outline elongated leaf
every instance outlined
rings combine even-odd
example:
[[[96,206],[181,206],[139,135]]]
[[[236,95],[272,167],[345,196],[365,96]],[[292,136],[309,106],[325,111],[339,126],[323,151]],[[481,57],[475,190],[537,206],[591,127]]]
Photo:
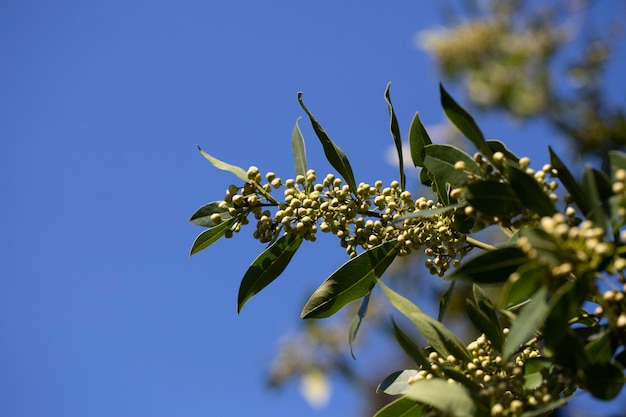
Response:
[[[615,174],[617,170],[622,169],[626,170],[626,154],[623,152],[612,150],[608,152],[608,157],[610,168],[611,178],[615,178]]]
[[[190,256],[195,254],[205,249],[218,240],[232,227],[238,218],[234,217],[226,221],[203,232],[199,235],[197,237],[193,243],[190,253]]]
[[[390,93],[390,89],[391,83],[388,83],[384,94],[390,116],[390,130],[396,149],[398,157],[399,165],[399,170],[401,189],[406,189],[406,178],[404,170],[403,148],[401,135],[399,125],[397,119],[391,100]]]
[[[468,302],[470,317],[474,323],[487,337],[491,342],[496,351],[501,352],[504,339],[502,331],[502,327],[498,318],[494,305],[481,288],[477,285],[473,283],[472,290],[473,288],[474,302]]]
[[[553,150],[551,147],[549,147],[550,159],[552,167],[557,170],[559,178],[567,190],[582,213],[587,214],[591,208],[589,197],[585,193],[579,183],[575,179],[567,167]]]
[[[237,166],[232,165],[222,161],[214,157],[207,153],[199,146],[198,147],[200,152],[212,165],[221,170],[229,171],[239,178],[245,181],[248,181],[247,172],[243,169]]]
[[[253,262],[245,274],[240,284],[238,299],[238,314],[248,300],[268,285],[282,273],[289,263],[302,242],[304,238],[291,234],[286,234],[266,248]]]
[[[467,206],[465,203],[456,203],[447,206],[431,209],[417,210],[411,213],[401,217],[394,221],[394,223],[401,223],[404,219],[419,218],[431,218],[456,209]]]
[[[402,397],[388,404],[376,413],[373,417],[422,417],[425,405],[407,398]]]
[[[541,287],[533,296],[530,302],[523,307],[511,327],[508,335],[504,343],[502,356],[504,361],[508,360],[520,347],[524,343],[529,340],[534,333],[541,327],[550,310],[550,306],[547,298],[548,292],[546,287]]]
[[[410,126],[409,141],[411,155],[413,162],[416,167],[423,167],[423,150],[426,145],[433,144],[428,134],[419,117],[419,113],[416,112],[414,117]]]
[[[519,212],[523,207],[521,202],[516,194],[510,185],[495,181],[488,180],[469,184],[463,188],[462,196],[466,201],[478,211],[487,215],[501,217],[507,217],[514,213]]]
[[[302,93],[298,92],[298,100],[301,106],[308,116],[315,132],[322,145],[326,157],[329,162],[344,179],[352,192],[355,193],[357,188],[353,172],[348,159],[345,154],[330,138],[323,128],[308,109],[305,105],[302,99]]]
[[[331,316],[347,304],[363,297],[370,291],[397,255],[400,245],[396,240],[392,240],[362,253],[347,262],[331,275],[313,294],[305,305],[301,314],[301,318],[321,318]]]
[[[228,212],[221,209],[217,206],[222,202],[217,201],[216,202],[212,202],[205,205],[200,208],[191,216],[190,221],[193,224],[204,227],[212,227],[218,225],[211,220],[211,216],[216,213],[220,214],[222,221],[227,220],[232,217]]]
[[[530,297],[540,288],[545,278],[549,274],[548,269],[545,265],[542,265],[535,262],[528,262],[518,268],[517,273],[519,274],[519,278],[514,281],[507,282],[503,299],[503,305],[507,308],[510,306],[517,304]]]
[[[607,225],[607,220],[601,202],[600,191],[593,168],[587,166],[583,175],[583,188],[590,201],[590,208],[589,212],[584,214],[593,222],[594,226],[598,227],[604,230]]]
[[[306,151],[304,139],[300,130],[298,123],[301,118],[298,118],[293,129],[291,137],[292,150],[294,161],[294,166],[296,175],[300,175],[305,176],[308,170],[306,155]]]
[[[487,143],[482,132],[481,131],[471,115],[465,110],[447,93],[442,84],[440,84],[441,103],[445,113],[449,119],[474,145],[479,152],[480,152],[490,160],[492,160],[493,154],[491,149]]]
[[[595,363],[584,369],[586,384],[585,388],[595,397],[604,400],[610,400],[616,397],[620,392],[624,384],[625,379],[623,369],[614,363]]]
[[[424,166],[436,177],[454,186],[463,186],[469,179],[470,173],[479,178],[482,176],[481,171],[478,165],[473,158],[458,148],[450,145],[431,144],[424,147]],[[465,164],[465,170],[461,171],[455,169],[454,167],[457,161],[463,161]]]
[[[349,343],[351,355],[354,359],[353,343],[355,339],[360,326],[364,319],[366,315],[371,295],[370,291],[363,299],[360,307],[357,313],[351,322],[349,332]]]
[[[423,368],[428,369],[430,366],[430,361],[427,359],[422,350],[395,322],[392,317],[392,323],[393,327],[394,335],[400,346],[408,356],[414,360],[416,364]]]
[[[453,292],[456,285],[456,281],[452,281],[448,288],[441,298],[440,300],[437,320],[442,322],[446,311],[449,304],[450,298]]]
[[[525,172],[509,164],[505,164],[505,172],[508,178],[512,188],[521,202],[523,206],[542,216],[551,216],[556,213],[556,209],[553,203],[534,178]]]
[[[446,415],[458,417],[474,417],[476,414],[477,407],[468,390],[456,383],[449,383],[442,379],[436,378],[428,380],[420,380],[413,383],[406,390],[405,397],[423,403],[428,404],[438,409]]]
[[[511,274],[517,270],[520,266],[528,262],[528,258],[524,252],[518,247],[505,247],[486,252],[466,262],[450,276],[453,279],[462,279],[477,283],[496,283],[505,282]]]
[[[511,151],[501,142],[497,140],[486,140],[487,143],[490,149],[494,152],[500,152],[504,154],[507,160],[516,163],[521,159]]]
[[[389,288],[379,279],[378,283],[393,306],[399,311],[412,321],[422,335],[433,348],[441,355],[445,357],[452,355],[460,359],[467,360],[471,360],[471,356],[462,342],[448,329],[440,322],[429,316],[410,301]]]
[[[408,387],[410,378],[414,377],[418,372],[417,370],[408,369],[408,370],[397,371],[391,374],[382,381],[377,387],[376,392],[382,391],[389,395],[399,395],[404,393]]]

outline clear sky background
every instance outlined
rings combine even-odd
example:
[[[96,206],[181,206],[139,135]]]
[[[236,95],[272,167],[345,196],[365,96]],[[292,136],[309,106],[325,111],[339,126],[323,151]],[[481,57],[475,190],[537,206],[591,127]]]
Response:
[[[414,45],[414,33],[441,23],[433,2],[293,1],[54,1],[0,0],[0,192],[0,416],[46,417],[231,416],[355,416],[357,396],[339,383],[327,409],[312,410],[292,386],[278,394],[265,391],[264,375],[282,334],[298,329],[299,312],[307,295],[346,258],[339,246],[304,245],[283,277],[248,303],[240,316],[235,313],[239,280],[262,247],[249,236],[253,228],[190,259],[189,246],[201,229],[188,223],[189,216],[201,205],[222,198],[226,187],[237,179],[214,168],[196,152],[198,144],[217,157],[245,168],[252,164],[285,178],[293,175],[289,135],[297,118],[304,115],[295,99],[297,91],[350,158],[358,181],[393,180],[397,171],[381,158],[391,142],[383,93],[387,82],[392,81],[392,97],[404,133],[416,109],[427,125],[443,121],[438,96],[439,77],[431,60]],[[480,122],[489,137],[502,137],[515,152],[537,156],[538,166],[546,162],[544,128],[532,125],[525,135],[514,133],[515,127],[493,117]],[[322,175],[330,170],[306,119],[300,123],[308,146],[309,164]],[[623,62],[611,74],[618,81]],[[615,92],[623,101],[624,88]]]

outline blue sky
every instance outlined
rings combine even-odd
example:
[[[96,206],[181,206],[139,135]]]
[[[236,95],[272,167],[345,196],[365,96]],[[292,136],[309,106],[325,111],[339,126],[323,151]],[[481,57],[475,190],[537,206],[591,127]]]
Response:
[[[235,177],[213,168],[196,150],[198,144],[217,157],[243,167],[254,165],[287,178],[293,175],[289,136],[297,118],[303,116],[295,95],[303,90],[305,102],[350,158],[358,181],[394,180],[396,170],[380,158],[391,142],[383,93],[387,82],[392,81],[392,96],[404,133],[416,109],[427,124],[441,123],[443,114],[438,105],[438,76],[431,60],[413,44],[414,33],[440,22],[431,2],[400,2],[392,7],[381,2],[127,1],[7,1],[0,1],[0,120],[2,193],[0,254],[0,416],[50,417],[267,415],[355,415],[357,397],[340,384],[326,411],[310,410],[293,385],[281,393],[267,393],[262,378],[283,333],[296,331],[303,299],[345,259],[340,248],[304,247],[283,277],[236,314],[236,298],[240,278],[262,247],[246,235],[220,243],[190,260],[187,252],[200,229],[186,222],[195,208],[221,197]],[[330,170],[305,119],[301,124],[308,146],[309,165],[324,173]],[[546,143],[541,138],[524,141],[516,134],[510,147],[521,152]],[[489,119],[488,136],[502,135],[513,127]]]

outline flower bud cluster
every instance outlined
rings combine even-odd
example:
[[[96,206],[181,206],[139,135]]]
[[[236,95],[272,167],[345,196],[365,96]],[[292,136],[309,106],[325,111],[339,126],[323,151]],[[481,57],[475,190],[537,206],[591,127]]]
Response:
[[[482,403],[489,405],[492,416],[517,416],[527,411],[535,409],[558,398],[565,387],[560,381],[564,380],[555,367],[545,370],[542,374],[542,380],[532,386],[525,385],[525,364],[530,359],[540,357],[540,352],[536,344],[526,347],[515,357],[505,362],[484,334],[467,346],[472,357],[471,361],[462,360],[451,355],[445,358],[440,356],[437,352],[431,352],[428,356],[430,363],[430,369],[422,369],[415,375],[409,379],[409,384],[423,379],[444,378],[450,383],[458,383],[454,379],[450,378],[445,374],[447,369],[463,374],[465,378],[476,384],[480,389],[478,394]],[[433,415],[440,415],[437,411],[433,409]],[[503,329],[506,334],[509,329]]]
[[[547,233],[554,242],[555,251],[540,251],[536,249],[529,239],[525,236],[520,237],[517,244],[527,255],[531,259],[550,267],[552,277],[568,279],[571,275],[577,276],[588,271],[594,271],[608,258],[613,257],[614,245],[604,239],[605,231],[599,227],[595,227],[591,220],[586,220],[577,225],[572,225],[567,216],[561,213],[557,213],[552,216],[548,216],[541,218],[538,225],[540,229]],[[626,266],[626,262],[621,258],[615,258],[610,265],[621,272]]]
[[[230,186],[220,207],[233,216],[243,213],[252,213],[258,222],[253,236],[263,243],[272,242],[282,232],[295,234],[306,240],[315,241],[318,231],[335,234],[350,257],[355,257],[358,250],[367,250],[396,238],[400,245],[399,253],[403,255],[424,247],[427,257],[426,265],[431,273],[441,275],[451,266],[458,265],[460,258],[470,250],[462,236],[452,228],[453,217],[449,214],[415,218],[404,217],[417,211],[434,209],[438,206],[435,202],[422,197],[414,199],[409,191],[401,189],[399,182],[395,181],[385,188],[382,181],[376,181],[374,185],[360,183],[355,192],[339,178],[329,173],[321,182],[317,182],[317,176],[314,170],[310,170],[304,175],[299,175],[294,179],[282,180],[272,173],[265,174],[265,181],[255,166],[248,170],[248,182],[242,187]],[[281,189],[283,196],[279,201],[270,192]]]
[[[470,205],[465,207],[465,214],[474,218],[477,224],[477,228],[483,228],[493,224],[499,224],[505,227],[512,227],[518,229],[525,224],[536,221],[535,214],[525,209],[518,213],[511,213],[510,218],[503,218],[493,217],[480,212]],[[530,167],[530,160],[527,156],[517,160],[517,167],[529,175],[532,176],[553,203],[558,200],[558,196],[554,192],[558,186],[558,182],[551,178],[558,177],[558,172],[549,164],[544,165],[540,170],[536,171]],[[504,167],[507,159],[504,153],[498,151],[493,154],[492,162],[488,161],[482,154],[478,153],[474,154],[474,160],[480,168],[482,176],[482,180],[496,181],[504,183],[508,183]],[[462,188],[456,188],[451,191],[451,197],[459,199],[462,194]],[[459,166],[455,165],[455,169],[464,169],[463,165]],[[472,179],[472,173],[469,178]]]

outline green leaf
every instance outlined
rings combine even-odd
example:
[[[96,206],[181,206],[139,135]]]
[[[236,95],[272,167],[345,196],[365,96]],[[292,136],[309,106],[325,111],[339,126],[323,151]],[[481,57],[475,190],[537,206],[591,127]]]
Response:
[[[545,277],[549,275],[548,268],[544,265],[542,265],[535,262],[528,262],[525,264],[520,266],[517,271],[518,278],[514,280],[509,280],[506,284],[504,292],[503,304],[505,308],[517,304],[530,297],[541,287]]]
[[[413,383],[409,386],[405,394],[407,398],[430,405],[438,409],[447,415],[458,417],[474,417],[476,414],[477,407],[469,391],[459,384],[453,383],[449,383],[442,379],[438,378],[434,378],[429,380],[420,380]]]
[[[505,218],[520,211],[523,207],[517,195],[510,185],[495,181],[488,180],[469,184],[463,188],[462,197],[472,206],[478,211],[486,215],[501,217]]]
[[[620,392],[624,384],[624,370],[616,364],[610,363],[595,363],[584,369],[585,380],[585,388],[595,397],[604,400],[610,400],[616,397]]]
[[[355,358],[353,350],[353,343],[355,339],[360,326],[364,319],[366,315],[370,299],[371,293],[370,291],[363,299],[360,307],[357,313],[351,322],[349,330],[349,342],[351,357]]]
[[[595,226],[605,230],[607,225],[607,219],[602,206],[602,201],[600,195],[600,188],[593,168],[587,166],[583,175],[583,188],[591,203],[588,213],[584,213],[586,217],[592,221]]]
[[[485,252],[474,258],[466,262],[450,276],[453,279],[462,279],[477,283],[498,283],[505,282],[511,274],[517,270],[520,266],[528,262],[528,258],[524,252],[519,248],[514,246],[505,247]]]
[[[364,252],[344,264],[327,279],[313,294],[305,305],[301,314],[301,318],[322,318],[331,316],[347,304],[365,296],[375,286],[377,279],[381,277],[396,256],[401,244],[396,240],[392,240]]]
[[[377,387],[376,392],[382,391],[389,395],[399,395],[405,392],[409,385],[409,379],[417,375],[418,371],[410,369],[408,370],[397,371],[391,374],[382,381]]]
[[[545,319],[550,311],[550,306],[547,298],[548,292],[546,287],[541,287],[533,296],[530,302],[523,307],[511,327],[508,335],[504,343],[502,356],[504,361],[508,360],[510,356],[516,352],[523,343],[527,342],[543,323]]]
[[[237,166],[232,165],[224,162],[214,157],[207,153],[198,145],[198,148],[200,152],[212,165],[221,170],[228,171],[232,173],[236,176],[244,181],[248,181],[247,172],[243,169]]]
[[[237,216],[226,221],[203,232],[199,235],[197,237],[193,243],[190,253],[190,256],[195,254],[205,249],[218,240],[231,228],[238,218]]]
[[[616,338],[613,332],[608,329],[602,329],[597,326],[592,329],[598,328],[598,334],[594,335],[593,339],[585,345],[584,350],[588,358],[591,363],[606,363],[610,362],[618,346]]]
[[[450,145],[431,144],[424,147],[424,165],[433,176],[446,182],[454,186],[461,186],[468,182],[471,173],[475,177],[480,178],[482,174],[478,165],[473,158],[458,148]],[[464,161],[466,169],[462,171],[457,170],[453,167],[457,161]]]
[[[468,300],[468,311],[470,314],[470,318],[480,331],[485,334],[488,340],[490,340],[495,350],[501,352],[504,340],[501,325],[497,315],[496,310],[491,301],[478,285],[473,284],[473,288],[474,302]]]
[[[388,404],[376,413],[373,417],[422,417],[425,405],[414,401],[404,397],[402,397]]]
[[[430,368],[430,361],[426,357],[419,346],[398,326],[392,318],[392,322],[394,335],[400,346],[409,357],[414,360],[416,364],[423,368],[428,369]]]
[[[292,150],[294,161],[294,166],[296,175],[306,176],[308,169],[307,161],[306,156],[306,150],[304,140],[298,124],[300,117],[296,121],[291,137]]]
[[[611,178],[615,178],[615,174],[617,170],[622,169],[626,170],[626,153],[614,150],[610,150],[607,154],[610,166]]]
[[[494,153],[499,152],[503,153],[506,159],[512,162],[517,164],[520,158],[511,151],[501,142],[497,140],[486,140],[489,147]]]
[[[217,206],[222,202],[220,201],[216,201],[207,204],[198,209],[191,217],[189,221],[193,224],[204,227],[213,227],[217,225],[216,223],[211,220],[211,216],[216,213],[220,214],[222,221],[226,221],[232,217],[228,212],[221,209]]]
[[[567,167],[553,150],[551,147],[549,147],[550,159],[552,167],[557,170],[559,178],[582,213],[587,214],[591,208],[590,203],[589,196],[587,196],[580,185],[575,179]]]
[[[538,256],[541,263],[551,266],[557,266],[570,261],[571,251],[564,250],[561,243],[551,234],[541,229],[533,228],[520,229],[520,236],[527,238],[532,248],[536,250]]]
[[[552,362],[542,357],[535,357],[533,358],[528,358],[524,363],[524,383],[523,388],[527,390],[534,390],[539,388],[543,384],[544,378],[543,370],[550,370],[553,366]]]
[[[474,145],[479,152],[480,152],[490,160],[493,160],[493,153],[486,141],[483,134],[470,114],[465,110],[447,93],[442,84],[440,84],[441,103],[445,113],[449,119]]]
[[[399,170],[401,189],[406,189],[406,178],[404,170],[404,162],[402,148],[402,142],[400,130],[396,115],[391,101],[390,93],[390,89],[391,83],[388,83],[385,92],[384,96],[388,106],[388,110],[390,115],[390,130],[396,149],[398,156],[399,166]]]
[[[428,134],[419,117],[419,113],[416,113],[410,125],[409,140],[411,155],[413,162],[416,167],[423,167],[423,150],[426,145],[433,144]]]
[[[441,355],[445,357],[452,355],[463,360],[471,360],[471,356],[467,349],[459,339],[448,329],[440,322],[430,317],[409,300],[396,293],[379,280],[378,283],[393,306],[399,311],[412,321],[422,335],[431,346]]]
[[[524,207],[541,216],[551,216],[556,213],[556,209],[549,197],[533,177],[520,169],[505,163],[504,167],[511,186]]]
[[[352,169],[348,159],[342,150],[331,140],[326,132],[305,105],[302,99],[302,93],[298,92],[298,99],[299,103],[308,116],[315,132],[322,145],[326,157],[328,161],[344,179],[352,192],[356,193],[357,187]]]
[[[240,284],[238,299],[238,314],[247,301],[277,278],[285,269],[302,242],[304,238],[291,234],[285,234],[279,239],[272,243],[255,259],[246,272]]]
[[[440,299],[438,315],[437,320],[441,322],[442,322],[446,311],[449,304],[450,298],[454,290],[456,283],[456,281],[452,281],[450,285],[446,291]]]

